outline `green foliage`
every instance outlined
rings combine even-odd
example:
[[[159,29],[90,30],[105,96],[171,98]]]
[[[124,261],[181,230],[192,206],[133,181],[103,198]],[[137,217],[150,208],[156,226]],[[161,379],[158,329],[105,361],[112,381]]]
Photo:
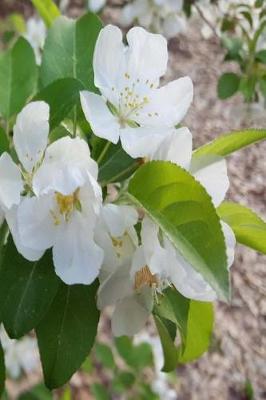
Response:
[[[18,253],[11,238],[8,243],[2,263],[3,265],[0,271],[0,316],[10,337],[15,338],[19,338],[37,326],[49,307],[58,289],[59,281],[55,274],[52,259],[51,252],[47,252],[43,258],[37,262],[29,262]]]
[[[44,48],[42,63],[40,73],[41,82],[44,87],[58,79],[67,78],[74,78],[79,80],[87,90],[95,90],[93,74],[92,61],[95,43],[99,32],[102,27],[101,22],[96,15],[87,13],[76,21],[63,17],[59,17],[52,26],[48,33]]]
[[[12,48],[3,53],[0,53],[0,114],[7,120],[12,116],[20,111],[26,103],[29,98],[33,95],[36,88],[37,80],[37,68],[33,51],[29,43],[24,38],[19,38]]]
[[[5,384],[5,370],[4,355],[2,347],[0,341],[0,396],[1,396],[4,390]]]
[[[73,78],[64,78],[56,81],[47,86],[43,89],[36,95],[35,100],[42,100],[49,104],[50,108],[50,129],[53,129],[61,123],[70,113],[77,104],[79,104],[80,92],[84,88],[80,81]]]
[[[154,317],[156,325],[160,338],[163,350],[164,356],[164,365],[162,369],[165,372],[169,372],[173,370],[177,367],[178,359],[178,350],[175,346],[173,341],[168,331],[166,326],[163,322],[159,317],[155,315]]]
[[[142,343],[138,345],[133,345],[132,340],[126,336],[122,336],[115,339],[115,344],[118,352],[121,357],[126,363],[130,367],[134,369],[141,369],[146,367],[152,365],[153,361],[153,357],[151,349],[149,345],[145,343]]]
[[[222,299],[228,299],[230,292],[224,239],[216,212],[210,198],[203,187],[186,171],[176,165],[166,162],[150,162],[138,169],[129,185],[129,193],[132,200],[144,209],[151,218],[159,225],[163,232],[172,242],[185,259],[198,271],[202,274]]]
[[[114,377],[114,379],[112,383],[112,387],[115,393],[122,393],[126,391],[132,387],[135,382],[136,379],[134,373],[124,371],[119,373]]]
[[[266,130],[262,129],[250,129],[246,130],[243,130],[232,132],[225,134],[202,146],[197,149],[193,154],[193,158],[201,157],[208,155],[227,156],[238,150],[239,150],[251,144],[253,144],[266,139]]]
[[[96,343],[95,348],[95,355],[97,359],[105,368],[114,369],[115,365],[115,363],[111,348],[105,344],[101,343]]]
[[[217,211],[222,219],[232,228],[236,237],[237,241],[262,253],[266,255],[266,222],[256,215],[255,212],[244,206],[235,203],[229,202],[223,202],[219,207]]]
[[[39,384],[39,385],[33,387],[31,390],[24,393],[19,396],[18,400],[53,400],[53,397],[51,393],[43,384]]]
[[[95,300],[97,285],[84,286],[80,285],[67,286],[62,284],[49,310],[38,326],[36,330],[44,375],[45,383],[48,388],[52,389],[61,386],[69,380],[72,375],[81,365],[89,353],[93,345],[97,331],[97,327],[99,318],[99,313],[96,307]]]
[[[39,13],[43,20],[47,26],[48,27],[50,27],[56,18],[60,16],[60,12],[53,0],[31,0],[33,4]]]
[[[220,99],[226,99],[230,97],[236,93],[238,91],[240,82],[240,78],[237,74],[233,73],[225,73],[219,78],[218,85],[218,95]]]
[[[8,152],[9,150],[9,142],[6,134],[3,128],[0,127],[0,155],[5,152]]]
[[[110,396],[109,396],[108,392],[102,384],[95,383],[91,385],[91,391],[95,399],[96,400],[111,400]]]

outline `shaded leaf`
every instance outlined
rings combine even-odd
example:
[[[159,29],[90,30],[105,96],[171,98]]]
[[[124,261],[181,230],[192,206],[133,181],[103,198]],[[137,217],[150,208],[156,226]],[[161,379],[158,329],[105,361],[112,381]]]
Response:
[[[226,99],[232,96],[238,91],[240,82],[240,77],[234,73],[225,73],[219,78],[218,85],[218,95],[220,99]]]

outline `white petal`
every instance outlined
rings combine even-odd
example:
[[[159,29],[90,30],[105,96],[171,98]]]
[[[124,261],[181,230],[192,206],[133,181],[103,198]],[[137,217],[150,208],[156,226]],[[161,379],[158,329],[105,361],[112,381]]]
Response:
[[[143,304],[143,300],[141,294],[135,294],[134,296],[126,298],[122,301],[117,304],[114,312],[112,318],[112,331],[115,336],[124,336],[122,335],[132,336],[140,331],[145,325],[147,321],[151,311],[147,309],[145,304]]]
[[[167,135],[171,134],[168,128],[144,127],[139,128],[126,128],[121,130],[121,141],[123,149],[133,158],[143,157],[152,158],[154,153],[156,152]]]
[[[149,93],[148,98],[149,102],[143,108],[139,113],[139,115],[136,119],[137,122],[150,126],[156,126],[173,127],[181,122],[190,107],[193,97],[193,83],[189,77],[184,77],[173,81],[162,87],[154,90]]]
[[[152,159],[157,160],[170,161],[188,170],[190,165],[192,154],[192,135],[188,128],[183,127],[178,129],[174,129],[170,135],[165,138],[156,152],[152,158]]]
[[[108,108],[105,101],[102,97],[96,94],[86,91],[82,91],[80,94],[81,103],[83,111],[87,120],[90,124],[94,134],[99,137],[109,140],[113,143],[117,143],[119,139],[120,126],[117,119],[111,112]]]
[[[17,220],[17,207],[15,206],[10,209],[10,210],[6,212],[6,219],[11,233],[16,247],[19,253],[25,258],[30,261],[36,261],[40,259],[44,253],[44,251],[42,250],[35,250],[23,245],[19,234]]]
[[[59,226],[59,229],[53,249],[53,257],[56,273],[67,285],[78,284],[83,284],[87,285],[92,283],[98,276],[103,260],[104,255],[102,249],[99,248],[94,241],[90,230],[89,223],[78,210],[72,217],[70,221]]]
[[[199,169],[193,173],[194,177],[203,185],[208,193],[212,198],[213,203],[217,208],[224,199],[227,191],[229,187],[229,178],[228,180],[226,161],[223,159],[219,159],[219,160]]]
[[[43,155],[43,153],[47,145],[49,130],[49,105],[42,101],[38,101],[27,104],[18,115],[14,129],[14,144],[19,160],[27,171],[31,172],[36,163],[40,161]]]
[[[113,204],[106,204],[102,210],[102,215],[105,222],[112,237],[119,237],[123,235],[127,229],[136,224],[138,220],[138,214],[136,210],[132,207],[128,206],[120,206]]]
[[[89,10],[90,10],[95,13],[96,13],[101,10],[104,6],[106,2],[106,0],[89,0],[88,2],[88,6]]]
[[[47,149],[43,163],[36,173],[33,180],[33,188],[36,195],[45,194],[53,191],[57,191],[65,195],[71,194],[79,187],[83,185],[88,178],[88,172],[96,178],[97,176],[98,168],[96,162],[90,158],[90,153],[88,145],[83,139],[77,138],[73,139],[68,137],[63,137],[50,145]]]
[[[223,232],[225,239],[226,248],[227,258],[228,268],[230,268],[234,261],[235,249],[236,243],[236,239],[233,231],[229,225],[222,221],[221,220],[221,224]]]
[[[169,39],[174,37],[185,30],[186,24],[185,19],[173,13],[171,13],[164,19],[163,24],[163,31],[166,38]]]
[[[139,79],[144,81],[147,79],[152,83],[157,83],[160,77],[164,75],[166,71],[168,59],[167,42],[165,38],[161,35],[151,33],[140,27],[133,27],[127,34],[127,39],[129,47],[127,51],[127,73],[134,79]]]
[[[18,205],[20,202],[20,194],[23,189],[23,184],[20,171],[17,165],[13,161],[8,153],[3,153],[0,158],[0,205],[4,208],[10,209],[14,205]]]
[[[133,294],[133,285],[130,279],[130,263],[126,263],[118,267],[100,286],[98,291],[97,300],[97,307],[101,310],[107,306],[112,305],[129,296]]]
[[[116,103],[112,98],[112,87],[117,88],[121,75],[123,75],[125,59],[125,47],[122,40],[122,33],[120,29],[112,25],[108,25],[102,29],[98,37],[95,48],[93,63],[94,77],[95,87],[96,85],[110,102]]]
[[[18,209],[18,228],[20,237],[23,245],[36,250],[45,250],[49,248],[54,244],[57,227],[51,213],[55,208],[55,201],[53,195],[45,195],[38,198],[34,197],[30,198],[25,198],[20,205]]]

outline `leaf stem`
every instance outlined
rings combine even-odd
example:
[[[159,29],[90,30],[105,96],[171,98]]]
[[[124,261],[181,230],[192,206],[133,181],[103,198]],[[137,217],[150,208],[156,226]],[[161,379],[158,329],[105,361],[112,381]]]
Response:
[[[96,160],[99,165],[100,163],[103,159],[107,152],[111,144],[111,143],[109,140],[104,147],[97,160]]]

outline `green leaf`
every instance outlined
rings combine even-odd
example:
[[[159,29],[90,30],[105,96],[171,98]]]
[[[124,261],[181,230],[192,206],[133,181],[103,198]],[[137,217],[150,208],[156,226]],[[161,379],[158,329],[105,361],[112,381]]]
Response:
[[[106,368],[113,369],[115,368],[115,364],[113,354],[111,348],[105,344],[101,343],[96,343],[95,346],[95,355],[98,361]]]
[[[112,385],[113,390],[117,393],[122,393],[132,387],[135,382],[136,379],[134,374],[130,372],[123,371],[117,374],[116,374],[113,380]]]
[[[5,152],[9,152],[9,142],[6,134],[3,128],[0,127],[0,156]]]
[[[50,27],[56,18],[60,16],[60,12],[57,6],[53,1],[54,0],[31,0],[41,17],[47,26],[48,27]]]
[[[50,128],[53,129],[61,123],[71,112],[75,105],[79,105],[80,101],[80,91],[84,89],[84,87],[81,82],[73,78],[67,78],[63,79],[60,79],[52,83],[46,87],[39,93],[36,95],[35,100],[42,100],[48,103],[50,107]]]
[[[58,289],[59,280],[55,274],[54,269],[51,252],[47,252],[38,262],[29,262],[18,253],[13,242],[10,237],[7,245],[0,274],[0,313],[6,329],[10,337],[15,338],[19,338],[37,326],[49,307]]]
[[[92,157],[98,162],[99,168],[99,180],[104,187],[108,183],[115,182],[119,182],[124,180],[131,176],[140,164],[138,160],[131,158],[122,148],[120,143],[115,145],[101,138],[93,137],[92,142],[93,151],[92,152]]]
[[[73,374],[79,368],[86,358],[90,351],[94,343],[99,319],[99,312],[96,307],[96,300],[95,300],[97,285],[95,284],[89,286],[81,285],[77,285],[67,286],[62,284],[50,308],[36,330],[46,386],[50,389],[56,388],[61,386],[68,381]]]
[[[178,361],[182,363],[189,362],[198,358],[205,352],[206,352],[209,346],[214,322],[213,304],[206,302],[201,302],[188,299],[184,297],[174,289],[171,288],[166,291],[164,295],[168,297],[174,311],[181,338],[181,345],[179,351],[180,351]]]
[[[153,364],[153,355],[151,347],[148,343],[143,343],[134,346],[131,339],[125,336],[115,338],[115,344],[119,354],[128,365],[134,369],[142,369]]]
[[[266,139],[266,130],[260,129],[247,129],[249,130],[244,130],[227,133],[200,147],[193,153],[193,159],[199,156],[212,155],[223,156],[227,156],[238,150],[239,150],[251,144],[253,144]]]
[[[144,209],[147,214],[154,220],[184,258],[210,283],[221,299],[227,300],[230,296],[230,292],[224,238],[216,211],[209,196],[204,188],[186,171],[180,167],[169,162],[153,161],[139,168],[129,183],[129,195],[133,202]]]
[[[220,216],[233,230],[235,235],[238,242],[242,244],[252,248],[266,255],[266,222],[256,215],[255,212],[244,206],[235,203],[229,202],[223,202],[219,207],[217,211]]]
[[[164,365],[162,369],[162,371],[167,372],[169,372],[173,370],[177,367],[178,361],[178,354],[179,354],[178,350],[174,344],[165,325],[164,325],[162,321],[159,317],[155,315],[154,317],[156,325],[160,338],[163,350],[164,356]]]
[[[260,51],[256,53],[256,59],[261,62],[261,63],[266,64],[266,49],[264,50],[260,50]]]
[[[64,78],[75,78],[79,80],[87,90],[95,90],[94,81],[92,61],[95,43],[98,35],[102,27],[102,23],[96,15],[88,13],[76,21],[63,17],[59,17],[50,29],[45,43],[41,67],[40,76],[42,85],[46,86],[56,80]]]
[[[5,119],[9,119],[13,115],[19,112],[33,94],[35,90],[37,82],[37,67],[33,50],[29,43],[23,38],[19,38],[11,49],[8,50],[4,53],[0,54],[0,113]]]
[[[1,396],[4,390],[5,386],[5,370],[4,353],[1,345],[1,341],[0,344],[0,396]]]
[[[52,400],[53,398],[51,393],[43,384],[39,384],[31,389],[31,390],[24,393],[19,396],[18,400]]]
[[[111,400],[111,398],[109,395],[107,389],[101,384],[95,383],[91,385],[91,391],[93,395],[95,400]]]
[[[224,100],[232,96],[237,92],[239,88],[240,78],[237,74],[233,73],[224,73],[219,79],[218,83],[218,87],[217,89],[219,98]]]

